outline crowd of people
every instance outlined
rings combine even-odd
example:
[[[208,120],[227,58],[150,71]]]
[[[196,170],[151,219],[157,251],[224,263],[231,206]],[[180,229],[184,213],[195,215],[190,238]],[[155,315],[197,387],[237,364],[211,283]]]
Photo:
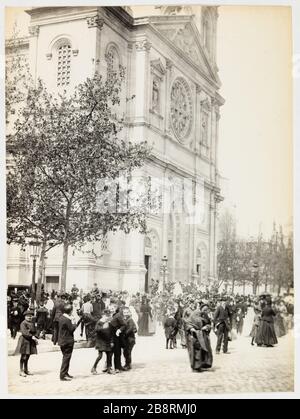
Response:
[[[105,352],[106,358],[104,371],[111,375],[132,369],[132,351],[136,341],[136,333],[140,336],[150,336],[155,334],[157,324],[164,328],[166,349],[176,349],[178,339],[182,348],[187,348],[192,372],[199,372],[212,366],[213,362],[213,353],[211,345],[210,334],[213,329],[217,337],[215,352],[218,356],[222,350],[224,354],[228,354],[228,342],[243,333],[244,320],[251,306],[254,312],[253,327],[250,333],[252,345],[270,347],[278,343],[277,338],[285,335],[293,325],[293,302],[291,298],[278,297],[272,300],[271,295],[265,294],[258,297],[251,296],[229,295],[208,289],[204,291],[190,285],[181,284],[180,292],[174,290],[174,284],[168,282],[164,290],[158,290],[158,284],[153,282],[148,294],[137,293],[131,296],[127,291],[100,290],[96,283],[89,292],[84,293],[74,284],[69,293],[46,293],[43,289],[38,302],[32,299],[29,291],[12,292],[8,297],[8,325],[13,339],[20,333],[15,353],[21,354],[20,363],[20,375],[24,377],[30,374],[28,367],[29,356],[37,353],[38,339],[45,339],[48,334],[52,335],[52,342],[59,345],[63,356],[59,379],[66,381],[70,380],[69,367],[75,341],[79,339],[86,339],[88,347],[95,347],[98,352],[97,357],[91,368],[91,374],[97,374],[97,367]]]

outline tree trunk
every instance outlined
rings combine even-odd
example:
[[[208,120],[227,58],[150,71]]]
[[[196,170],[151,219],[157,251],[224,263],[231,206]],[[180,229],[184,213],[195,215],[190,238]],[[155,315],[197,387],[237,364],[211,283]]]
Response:
[[[35,287],[36,269],[36,259],[34,256],[33,261],[32,275],[31,294],[31,307],[34,307],[35,295]]]
[[[65,292],[66,290],[66,279],[68,260],[68,251],[69,245],[68,240],[65,240],[63,244],[63,255],[62,268],[61,275],[60,290],[61,292]]]
[[[41,252],[40,256],[39,267],[38,276],[37,289],[36,300],[38,305],[41,299],[41,289],[42,285],[43,273],[45,261],[46,247],[47,243],[46,240],[43,240]]]
[[[243,285],[243,295],[245,295],[245,290],[246,284],[244,280]]]
[[[233,294],[234,293],[235,283],[235,279],[233,279],[232,282],[232,288],[231,293]]]
[[[281,284],[278,284],[278,288],[277,292],[278,296],[280,296],[281,288]]]
[[[69,201],[66,210],[66,214],[65,219],[66,217],[65,232],[63,244],[63,252],[62,269],[61,274],[60,289],[61,293],[66,291],[66,279],[68,262],[68,258],[69,240],[68,236],[69,228],[69,224],[71,212],[71,205],[72,205],[71,201]]]

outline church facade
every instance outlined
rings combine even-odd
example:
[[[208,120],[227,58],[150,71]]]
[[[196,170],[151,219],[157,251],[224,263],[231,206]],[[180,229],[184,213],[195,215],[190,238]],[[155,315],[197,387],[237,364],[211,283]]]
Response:
[[[148,213],[148,234],[144,236],[134,232],[127,235],[123,233],[109,234],[90,252],[71,251],[68,262],[67,289],[71,288],[74,283],[83,290],[89,290],[95,282],[102,288],[127,290],[131,292],[147,291],[152,280],[182,282],[194,281],[204,286],[211,284],[216,277],[217,204],[223,199],[220,195],[218,165],[218,128],[221,106],[225,103],[219,93],[220,83],[216,61],[216,35],[218,14],[217,7],[206,6],[145,8],[137,7],[34,7],[26,12],[30,17],[29,35],[21,41],[22,53],[27,54],[33,79],[42,78],[52,93],[73,88],[97,71],[104,75],[121,65],[125,68],[125,83],[121,105],[125,123],[123,135],[133,141],[147,141],[152,147],[152,154],[141,174],[154,184],[159,184],[161,203],[159,210]],[[31,262],[29,252],[9,245],[7,267],[8,284],[17,285],[31,284]],[[46,290],[59,289],[61,269],[62,250],[58,248],[49,252],[44,272],[44,282]],[[190,198],[190,202],[182,202],[182,196]],[[162,269],[163,257],[165,261],[166,268]],[[194,210],[199,205],[200,211]]]

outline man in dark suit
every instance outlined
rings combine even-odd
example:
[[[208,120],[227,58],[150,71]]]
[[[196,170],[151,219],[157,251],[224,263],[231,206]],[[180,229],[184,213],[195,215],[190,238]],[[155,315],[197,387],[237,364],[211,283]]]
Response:
[[[221,349],[222,341],[223,343],[223,352],[228,354],[228,333],[230,329],[230,316],[227,304],[225,299],[222,300],[216,310],[214,316],[214,326],[216,330],[217,340],[216,353],[219,354]]]
[[[64,293],[59,297],[58,297],[54,304],[54,306],[51,315],[51,321],[53,326],[53,330],[52,339],[54,345],[56,345],[58,340],[59,322],[60,317],[62,316],[64,311],[64,307],[66,303],[67,297]]]
[[[137,331],[137,328],[135,323],[133,319],[132,320],[132,315],[129,308],[128,307],[124,307],[122,311],[123,311],[123,317],[126,324],[125,328],[120,335],[121,345],[123,348],[123,354],[125,359],[125,363],[124,370],[130,370],[131,368],[132,359],[131,356],[132,350],[135,344],[135,335]]]
[[[66,304],[63,309],[64,313],[60,318],[59,322],[58,345],[60,346],[63,356],[62,363],[60,371],[60,381],[70,381],[73,377],[69,373],[69,367],[74,345],[74,337],[73,335],[76,328],[76,320],[71,317],[72,309],[72,304]]]
[[[114,361],[115,373],[119,373],[124,370],[121,364],[121,339],[120,334],[125,330],[126,326],[122,312],[122,308],[121,310],[114,301],[110,306],[110,311],[112,315],[112,319],[110,323],[112,327],[113,333],[113,338],[114,348],[113,346]]]

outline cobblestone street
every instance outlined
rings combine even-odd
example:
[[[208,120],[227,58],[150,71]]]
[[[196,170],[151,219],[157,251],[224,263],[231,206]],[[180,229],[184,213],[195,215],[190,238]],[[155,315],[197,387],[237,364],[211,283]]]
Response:
[[[49,396],[53,395],[84,396],[137,395],[174,395],[267,392],[293,392],[293,338],[292,333],[279,339],[278,347],[268,348],[252,347],[248,336],[249,330],[250,315],[244,329],[244,335],[229,344],[230,354],[214,355],[214,364],[212,370],[201,373],[192,373],[189,364],[187,351],[181,348],[170,350],[164,349],[164,336],[160,328],[154,337],[138,337],[133,353],[133,369],[129,372],[123,372],[117,375],[110,375],[102,373],[103,359],[98,366],[99,374],[95,376],[90,374],[90,370],[97,353],[94,348],[74,350],[71,364],[70,373],[76,377],[71,382],[61,382],[58,377],[61,360],[61,352],[42,353],[31,357],[29,366],[34,375],[24,378],[18,376],[19,362],[19,356],[8,356],[9,381],[9,393],[16,395]],[[216,339],[212,332],[212,344],[214,349]]]

